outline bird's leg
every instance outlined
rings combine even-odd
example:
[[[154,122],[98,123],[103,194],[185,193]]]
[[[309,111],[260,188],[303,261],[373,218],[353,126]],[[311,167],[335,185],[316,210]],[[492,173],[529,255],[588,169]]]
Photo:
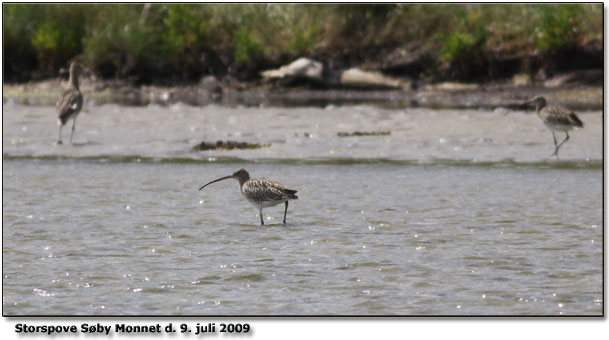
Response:
[[[553,138],[553,140],[555,148],[554,152],[548,157],[551,157],[556,155],[557,157],[557,141],[556,139],[554,130],[551,130]]]
[[[61,133],[62,125],[59,125],[59,131],[57,144],[62,144],[61,135]]]
[[[567,131],[565,131],[566,136],[564,140],[557,145],[555,151],[553,155],[556,155],[557,159],[558,157],[558,151],[561,146],[568,140],[569,140],[569,136]]]
[[[75,116],[73,119],[73,125],[71,131],[70,140],[70,144],[72,144],[72,139],[75,128],[75,124],[76,118]]]
[[[286,218],[288,206],[288,202],[286,199],[285,204],[285,209],[284,213],[283,224],[286,225]]]
[[[265,225],[264,224],[262,213],[262,209],[259,209],[259,212],[261,225]]]

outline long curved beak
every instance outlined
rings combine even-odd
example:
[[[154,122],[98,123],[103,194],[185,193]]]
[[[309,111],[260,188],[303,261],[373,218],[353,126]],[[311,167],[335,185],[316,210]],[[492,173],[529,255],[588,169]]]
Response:
[[[233,178],[233,177],[231,174],[230,176],[226,176],[212,181],[202,186],[199,190],[199,191],[206,187],[207,186],[213,183],[223,180]]]

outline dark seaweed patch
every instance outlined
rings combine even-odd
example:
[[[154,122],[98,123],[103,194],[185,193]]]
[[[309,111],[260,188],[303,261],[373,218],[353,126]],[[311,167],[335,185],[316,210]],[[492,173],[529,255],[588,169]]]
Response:
[[[339,132],[338,131],[337,136],[342,137],[365,136],[384,136],[389,135],[392,133],[389,131],[374,131],[368,132],[356,131],[351,133],[347,132]]]
[[[218,140],[216,143],[204,141],[196,145],[191,149],[194,151],[217,150],[249,149],[256,149],[264,147],[268,147],[272,144],[262,144],[242,142],[230,141],[226,141]]]

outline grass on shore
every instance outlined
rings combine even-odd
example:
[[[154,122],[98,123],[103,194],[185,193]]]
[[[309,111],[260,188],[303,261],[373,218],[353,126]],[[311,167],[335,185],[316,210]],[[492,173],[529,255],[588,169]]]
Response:
[[[551,57],[562,49],[603,43],[603,4],[386,4],[372,5],[336,4],[37,4],[3,4],[4,76],[9,82],[52,77],[73,58],[79,57],[98,74],[107,78],[136,79],[139,83],[196,81],[206,74],[252,79],[263,69],[277,66],[302,56],[312,57],[336,67],[348,67],[384,58],[390,50],[402,47],[413,49],[433,46],[438,58],[424,72],[432,74],[444,71],[448,74],[462,75],[476,63],[483,63],[492,55],[514,55],[537,53]]]

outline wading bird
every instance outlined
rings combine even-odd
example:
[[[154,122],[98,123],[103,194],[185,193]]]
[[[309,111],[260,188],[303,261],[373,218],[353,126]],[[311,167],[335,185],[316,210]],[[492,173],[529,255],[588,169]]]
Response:
[[[75,127],[75,121],[82,108],[83,101],[83,97],[79,89],[78,77],[81,71],[83,70],[82,65],[77,62],[73,62],[70,64],[69,77],[69,85],[57,102],[57,110],[59,130],[59,134],[57,144],[62,144],[61,133],[62,126],[66,124],[69,119],[73,119],[73,123],[70,138],[70,144],[72,143],[72,139]]]
[[[258,179],[250,178],[249,174],[245,169],[241,168],[231,175],[220,178],[210,182],[202,186],[199,191],[211,184],[226,179],[238,179],[241,192],[244,197],[259,210],[261,225],[264,225],[262,214],[262,209],[285,203],[285,208],[283,220],[285,226],[288,206],[288,201],[294,199],[299,199],[296,195],[297,190],[292,190],[275,181],[263,178]]]
[[[568,131],[575,127],[583,127],[583,122],[579,119],[575,113],[564,107],[552,106],[546,106],[547,103],[545,97],[537,96],[524,104],[531,104],[535,105],[537,114],[543,123],[552,133],[555,149],[553,153],[549,156],[556,156],[557,160],[559,148],[569,139]],[[555,135],[555,131],[561,131],[565,132],[565,139],[558,144]]]

